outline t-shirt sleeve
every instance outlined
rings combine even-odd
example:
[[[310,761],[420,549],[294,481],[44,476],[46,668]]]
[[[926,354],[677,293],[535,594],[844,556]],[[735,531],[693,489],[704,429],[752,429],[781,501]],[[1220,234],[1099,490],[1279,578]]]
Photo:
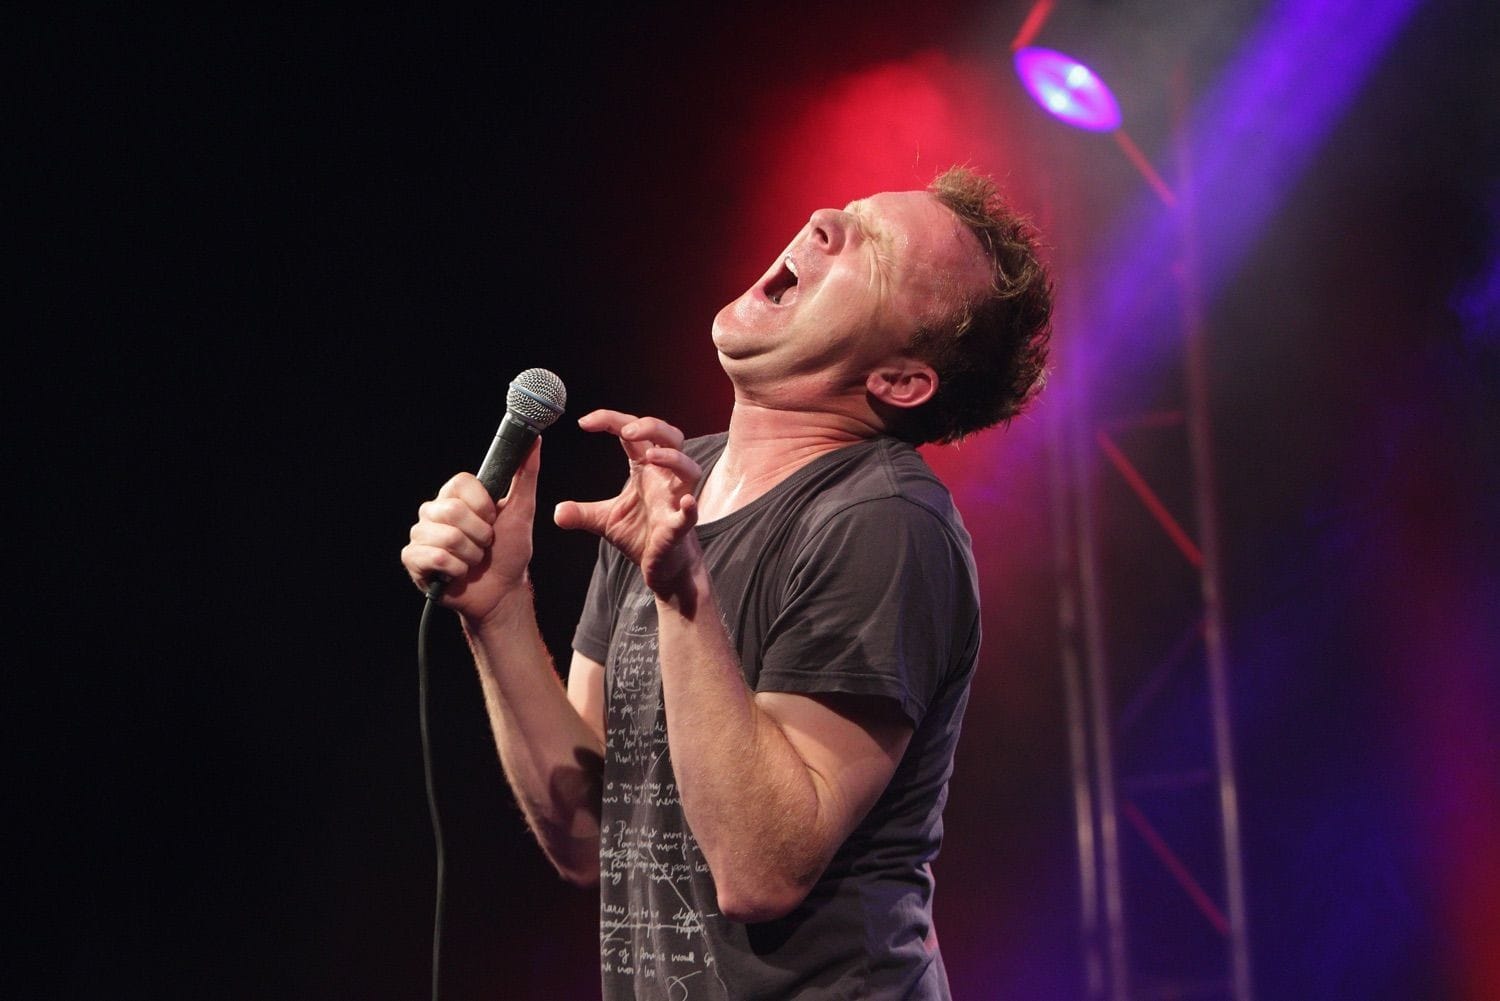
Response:
[[[914,725],[919,724],[936,694],[948,680],[977,625],[977,607],[970,564],[960,544],[931,511],[897,496],[866,501],[841,511],[815,532],[795,559],[789,578],[785,603],[773,621],[764,646],[756,690],[804,693],[842,693],[883,696],[895,700]]]
[[[574,650],[600,664],[605,664],[614,623],[616,603],[613,599],[610,566],[615,550],[601,538],[599,549],[582,612],[573,637],[572,646]]]

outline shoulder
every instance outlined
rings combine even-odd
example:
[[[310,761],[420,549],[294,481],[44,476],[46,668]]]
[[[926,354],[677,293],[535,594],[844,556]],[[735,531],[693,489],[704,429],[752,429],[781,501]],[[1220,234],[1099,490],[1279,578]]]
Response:
[[[968,536],[949,491],[914,447],[896,439],[885,436],[847,449],[846,461],[833,470],[807,511],[809,527],[814,529],[838,522],[918,525],[945,533],[968,548]]]

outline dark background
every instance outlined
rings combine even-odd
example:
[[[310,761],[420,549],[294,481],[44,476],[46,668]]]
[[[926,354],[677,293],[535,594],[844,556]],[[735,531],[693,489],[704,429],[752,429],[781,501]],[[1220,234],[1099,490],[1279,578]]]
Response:
[[[18,257],[9,406],[17,612],[12,737],[19,997],[412,998],[426,990],[433,872],[417,734],[415,632],[421,602],[397,563],[417,503],[483,454],[514,372],[543,365],[565,377],[574,415],[599,406],[658,413],[696,434],[722,427],[730,398],[706,339],[712,314],[753,279],[812,209],[859,196],[868,176],[919,187],[947,147],[884,174],[849,173],[863,151],[817,129],[819,102],[883,66],[912,66],[950,84],[990,62],[997,134],[973,150],[1042,223],[1058,218],[1059,281],[1086,287],[1089,243],[1141,187],[1118,155],[1041,117],[1010,77],[1004,50],[1027,5],[871,3],[810,9],[788,3],[723,14],[687,4],[571,15],[71,12],[17,26],[11,211]],[[1496,861],[1497,381],[1495,279],[1500,211],[1495,12],[1481,0],[1435,0],[1416,9],[1210,307],[1210,355],[1255,970],[1261,997],[1486,997],[1498,990]],[[1042,425],[1037,419],[933,459],[960,496],[985,576],[987,651],[954,781],[937,914],[956,997],[1082,997],[1074,860]],[[450,848],[447,997],[589,997],[596,989],[594,895],[562,885],[539,858],[504,787],[455,623],[435,629],[436,768]],[[1166,159],[1166,62],[1205,87],[1268,5],[1224,4],[1211,25],[1169,2],[1061,3],[1050,44],[1107,52],[1114,32],[1137,58],[1109,68],[1149,156]],[[534,574],[544,632],[562,662],[595,547],[540,523]],[[548,436],[541,503],[611,493],[620,471],[614,447],[563,427]]]

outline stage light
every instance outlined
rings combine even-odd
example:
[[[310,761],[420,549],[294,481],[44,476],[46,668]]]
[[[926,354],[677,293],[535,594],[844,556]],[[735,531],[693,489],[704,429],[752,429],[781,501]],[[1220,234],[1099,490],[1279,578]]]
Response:
[[[1014,63],[1017,74],[1033,99],[1051,114],[1070,125],[1092,131],[1104,132],[1116,130],[1122,121],[1119,105],[1106,85],[1092,70],[1066,54],[1045,48],[1025,47],[1015,52]]]

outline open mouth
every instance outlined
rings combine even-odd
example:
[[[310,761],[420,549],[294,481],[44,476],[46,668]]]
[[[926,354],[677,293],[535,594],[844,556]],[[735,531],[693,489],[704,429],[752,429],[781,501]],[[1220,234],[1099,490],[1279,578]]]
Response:
[[[799,281],[795,262],[789,256],[782,260],[780,267],[767,282],[764,289],[765,296],[776,305],[789,304],[796,296],[796,291]]]

